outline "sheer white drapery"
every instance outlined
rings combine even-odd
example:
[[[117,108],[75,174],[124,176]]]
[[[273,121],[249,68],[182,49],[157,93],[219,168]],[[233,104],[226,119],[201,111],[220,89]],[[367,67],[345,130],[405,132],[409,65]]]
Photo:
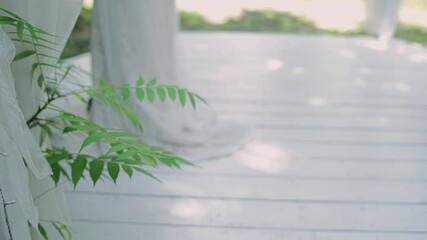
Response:
[[[36,228],[40,217],[44,219],[65,222],[69,221],[62,192],[55,188],[54,184],[50,177],[50,168],[33,136],[38,134],[35,131],[31,132],[28,128],[25,120],[35,113],[39,104],[41,93],[36,81],[30,81],[30,73],[31,65],[35,62],[35,58],[31,57],[11,64],[15,51],[19,52],[27,48],[19,43],[14,46],[8,36],[1,30],[0,35],[0,110],[2,114],[0,121],[0,150],[8,155],[0,157],[0,183],[8,200],[16,200],[20,206],[9,206],[8,211],[14,239],[30,239],[28,227],[28,221]],[[59,37],[50,39],[60,45],[65,43],[74,25],[81,7],[82,0],[0,0],[0,6],[22,17],[32,24]],[[38,48],[43,53],[59,57],[59,52]],[[54,189],[40,197],[36,197],[50,189]],[[53,61],[42,57],[41,61],[46,62]],[[23,157],[28,168],[29,172],[22,161]],[[48,68],[43,72],[48,74]]]
[[[49,177],[50,173],[50,168],[42,153],[27,126],[23,113],[18,104],[12,75],[10,65],[15,54],[15,50],[12,42],[6,34],[0,28],[0,109],[2,113],[0,120],[0,148],[4,155],[0,155],[0,185],[7,200],[16,200],[20,208],[15,208],[16,213],[10,213],[11,219],[11,226],[13,223],[12,233],[16,235],[23,236],[21,232],[28,225],[27,220],[34,226],[38,226],[38,212],[33,202],[33,198],[29,188],[29,182],[27,169],[22,159],[24,159],[30,169],[39,179]],[[19,219],[21,213],[25,218]]]
[[[181,85],[176,79],[174,68],[175,55],[174,44],[177,27],[177,20],[174,0],[125,0],[119,1],[111,0],[95,1],[92,37],[92,52],[94,73],[117,86],[125,84],[134,85],[141,74],[147,81],[156,77],[159,83],[175,85]],[[144,126],[143,141],[150,144],[163,146],[190,160],[210,159],[229,154],[238,149],[248,137],[248,129],[235,124],[218,121],[214,113],[201,103],[195,113],[190,107],[182,110],[177,104],[159,103],[153,104],[141,103],[131,99],[131,104],[140,115]],[[99,104],[94,104],[91,114],[94,121],[99,122],[109,127],[120,128],[130,130],[134,129],[126,120],[111,110]]]

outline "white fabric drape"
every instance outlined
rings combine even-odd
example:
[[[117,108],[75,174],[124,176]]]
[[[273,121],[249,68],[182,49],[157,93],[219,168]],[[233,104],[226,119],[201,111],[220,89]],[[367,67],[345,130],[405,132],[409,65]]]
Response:
[[[182,85],[176,78],[174,69],[175,54],[174,45],[177,28],[177,19],[174,1],[170,0],[104,0],[95,2],[93,17],[92,46],[93,70],[96,75],[117,86],[125,85],[134,86],[140,74],[147,80],[157,78],[159,83],[175,85]],[[214,113],[201,103],[195,113],[190,107],[183,109],[176,104],[161,103],[151,104],[131,100],[131,104],[140,115],[144,128],[142,140],[150,144],[163,146],[190,160],[210,159],[229,154],[239,148],[249,135],[247,129],[234,124],[226,123],[217,121]],[[135,130],[127,121],[111,110],[99,104],[94,104],[91,113],[93,120],[109,127]]]
[[[1,31],[0,46],[0,109],[1,113],[0,124],[0,151],[5,152],[8,156],[0,156],[0,160],[6,159],[0,162],[0,179],[1,187],[6,190],[5,194],[8,200],[17,200],[19,207],[13,206],[9,207],[8,211],[11,222],[14,239],[29,239],[28,220],[33,226],[37,226],[39,219],[58,221],[68,223],[69,221],[63,195],[60,189],[56,189],[50,177],[51,170],[40,149],[32,133],[28,128],[25,120],[35,113],[40,102],[41,90],[37,85],[37,81],[30,81],[30,72],[31,66],[36,60],[32,57],[10,64],[15,52],[13,44],[3,31]],[[35,26],[43,29],[60,37],[50,39],[59,44],[64,44],[74,25],[82,4],[82,0],[0,0],[0,6],[22,17]],[[59,57],[59,52],[38,48],[43,53]],[[38,212],[34,205],[34,198],[49,189],[55,189],[40,197],[35,203],[39,207]],[[15,43],[16,53],[28,47]],[[22,160],[24,158],[29,170],[29,174]],[[53,61],[42,57],[41,61],[46,62]],[[35,234],[33,238],[39,238]],[[52,235],[54,240],[56,235]]]
[[[366,3],[366,8],[367,18],[364,26],[366,31],[370,34],[378,37],[382,42],[388,42],[394,35],[397,29],[398,23],[398,11],[401,0],[368,0]]]
[[[11,73],[10,64],[14,56],[15,52],[13,44],[1,28],[0,31],[0,107],[2,114],[0,121],[0,149],[8,156],[0,155],[0,186],[3,190],[6,200],[16,200],[20,207],[15,209],[18,213],[10,213],[11,219],[11,224],[15,225],[12,229],[14,235],[22,237],[28,237],[28,227],[27,220],[35,227],[38,223],[38,212],[34,205],[32,195],[29,188],[29,183],[27,169],[22,160],[23,158],[32,166],[31,170],[35,172],[39,178],[49,177],[50,173],[50,169],[30,131],[26,125],[25,119],[16,99],[16,94],[14,86],[14,81]],[[24,217],[18,218],[21,213]],[[26,231],[21,231],[26,228]]]

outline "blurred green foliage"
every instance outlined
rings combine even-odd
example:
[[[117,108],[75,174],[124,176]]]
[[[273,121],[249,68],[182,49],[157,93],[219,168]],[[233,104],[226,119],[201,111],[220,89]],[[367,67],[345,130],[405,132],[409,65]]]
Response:
[[[90,51],[90,33],[91,27],[92,14],[91,10],[83,7],[75,26],[65,47],[61,56],[63,59],[78,55]]]
[[[224,23],[218,24],[211,23],[204,18],[201,14],[193,12],[180,12],[180,25],[182,30],[227,31],[251,31],[274,32],[284,32],[307,33],[317,33],[323,31],[316,28],[314,23],[301,17],[295,16],[285,12],[279,12],[271,10],[258,10],[252,11],[244,10],[241,16],[233,18],[228,18]]]
[[[184,12],[180,12],[180,26],[181,30],[199,30],[203,31],[210,30],[218,30],[218,26],[215,24],[211,23],[204,18],[204,16],[198,13],[194,12],[188,12],[182,11]]]
[[[222,30],[231,31],[250,31],[273,32],[283,32],[306,33],[315,33],[322,32],[322,30],[318,29],[313,22],[306,19],[302,17],[292,15],[288,13],[284,12],[279,12],[271,10],[261,10],[251,11],[245,10],[240,17],[234,18],[229,18],[225,23],[220,25]]]
[[[296,16],[286,12],[282,12],[271,10],[244,10],[241,16],[227,19],[224,23],[217,24],[210,22],[201,14],[194,12],[180,12],[180,26],[182,31],[248,31],[269,32],[292,33],[316,33],[339,34],[353,35],[358,34],[363,34],[362,30],[356,30],[348,32],[341,32],[330,30],[318,29],[313,22],[300,16]],[[64,51],[63,56],[65,58],[80,54],[89,51],[90,33],[91,11],[84,8],[80,15],[75,28],[68,42]],[[427,29],[416,26],[404,26],[399,27],[396,37],[409,41],[427,44]]]
[[[418,26],[408,25],[404,25],[400,26],[396,34],[398,38],[412,42],[415,42],[427,45],[427,29]]]

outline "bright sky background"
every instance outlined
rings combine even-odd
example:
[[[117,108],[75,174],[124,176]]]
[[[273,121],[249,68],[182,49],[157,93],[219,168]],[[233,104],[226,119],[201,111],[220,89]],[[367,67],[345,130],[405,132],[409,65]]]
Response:
[[[317,26],[321,28],[335,29],[343,31],[353,29],[358,27],[360,23],[364,21],[365,17],[365,7],[364,0],[225,0],[221,1],[207,0],[176,0],[178,10],[193,11],[205,15],[208,20],[218,23],[225,21],[228,17],[239,16],[243,9],[253,10],[254,9],[273,9],[279,11],[287,11],[314,21]],[[403,23],[410,23],[427,27],[427,10],[422,8],[415,7],[409,4],[402,6],[399,12],[399,20]],[[94,0],[84,0],[86,6],[91,6]]]
[[[286,11],[298,15],[303,16],[314,21],[318,27],[325,28],[332,28],[340,30],[346,30],[356,28],[365,18],[364,9],[364,5],[361,0],[278,0],[234,0],[222,1],[200,0],[178,0],[177,5],[178,9],[198,12],[204,15],[211,21],[219,23],[224,21],[228,16],[238,16],[243,9],[273,9],[279,11]]]

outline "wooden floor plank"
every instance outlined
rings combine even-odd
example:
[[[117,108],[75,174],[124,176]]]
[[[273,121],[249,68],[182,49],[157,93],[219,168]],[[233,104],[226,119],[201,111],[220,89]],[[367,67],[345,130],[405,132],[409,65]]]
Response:
[[[111,240],[123,239],[123,232],[132,240],[155,239],[170,239],[172,235],[173,240],[203,239],[204,240],[234,240],[238,239],[253,240],[274,240],[293,239],[326,240],[399,240],[405,239],[418,240],[425,240],[426,234],[396,233],[385,233],[350,231],[317,231],[313,229],[286,229],[278,230],[256,229],[239,229],[228,226],[214,228],[207,226],[196,225],[198,226],[162,224],[133,224],[110,221],[101,221],[97,222],[91,221],[76,221],[75,226],[76,230],[74,238],[77,240],[98,239]],[[102,233],[98,229],[103,229]]]
[[[83,219],[99,221],[113,219],[117,221],[136,223],[142,222],[196,225],[249,227],[264,228],[333,229],[351,229],[363,231],[406,232],[411,233],[427,233],[427,224],[426,220],[427,206],[411,206],[381,204],[377,205],[336,203],[272,202],[200,199],[189,199],[152,198],[127,196],[90,195],[72,194],[69,198],[69,204],[74,210],[71,214],[73,219]],[[87,205],[87,210],[77,207]]]
[[[177,173],[173,174],[168,173],[155,173],[164,182],[160,183],[141,177],[135,177],[131,182],[124,177],[119,180],[117,186],[110,183],[100,183],[94,190],[91,184],[83,184],[77,190],[85,193],[89,192],[100,193],[114,193],[118,196],[122,194],[136,195],[140,194],[144,195],[187,196],[222,198],[230,198],[278,200],[324,201],[363,202],[374,204],[378,203],[415,204],[427,204],[427,182],[411,179],[390,179],[335,177],[293,176],[279,176],[262,174],[233,174],[201,172],[183,174]],[[72,189],[71,185],[68,189]]]

